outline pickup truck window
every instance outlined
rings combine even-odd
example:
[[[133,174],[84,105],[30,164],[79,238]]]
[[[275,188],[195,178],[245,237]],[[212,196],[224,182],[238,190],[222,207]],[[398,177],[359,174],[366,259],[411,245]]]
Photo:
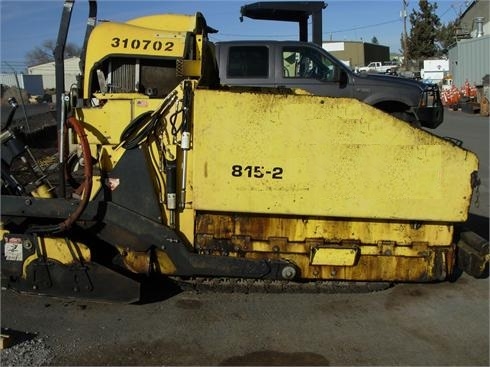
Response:
[[[227,76],[231,78],[268,78],[269,62],[269,49],[264,46],[234,46],[229,48],[229,52],[227,72]]]
[[[333,81],[334,75],[335,75],[334,70],[336,66],[330,60],[313,48],[305,47],[298,47],[284,47],[282,51],[283,69],[283,76],[286,78],[297,78],[318,79],[324,81]]]

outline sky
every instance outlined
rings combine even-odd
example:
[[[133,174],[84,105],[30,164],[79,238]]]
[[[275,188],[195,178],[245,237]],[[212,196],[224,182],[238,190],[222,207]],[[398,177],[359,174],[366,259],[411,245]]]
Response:
[[[257,20],[246,18],[240,23],[240,7],[257,0],[230,0],[226,1],[204,0],[197,1],[175,0],[171,1],[163,0],[142,1],[130,0],[98,0],[98,20],[124,21],[141,16],[158,13],[172,13],[193,14],[199,11],[205,16],[208,25],[218,30],[217,34],[210,35],[211,41],[255,39],[273,39],[282,40],[298,38],[298,23]],[[323,41],[359,41],[370,42],[375,36],[379,43],[390,47],[390,53],[397,53],[400,49],[400,37],[403,30],[403,22],[401,15],[403,0],[323,0],[329,5],[323,11]],[[0,38],[1,42],[0,57],[3,70],[12,68],[18,71],[25,67],[25,55],[46,40],[56,40],[63,6],[63,0],[40,0],[36,1],[18,0],[0,0],[0,11],[1,17]],[[82,47],[88,11],[88,0],[77,0],[74,5],[68,41]],[[436,2],[438,6],[437,13],[443,24],[454,20],[460,11],[466,10],[465,1],[442,0]],[[418,9],[418,0],[408,0],[408,15],[414,8]],[[407,17],[407,30],[411,28]]]

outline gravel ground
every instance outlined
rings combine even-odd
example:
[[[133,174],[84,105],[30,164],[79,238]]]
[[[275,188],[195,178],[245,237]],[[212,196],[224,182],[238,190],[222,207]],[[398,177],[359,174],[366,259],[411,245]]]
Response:
[[[37,335],[30,336],[29,334],[24,333],[24,335],[29,337],[25,340],[18,340],[19,337],[23,337],[17,332],[13,332],[7,329],[2,330],[2,334],[10,335],[13,345],[0,351],[0,365],[5,367],[10,366],[34,366],[49,365],[53,359],[54,355],[51,349],[47,344],[44,338]]]

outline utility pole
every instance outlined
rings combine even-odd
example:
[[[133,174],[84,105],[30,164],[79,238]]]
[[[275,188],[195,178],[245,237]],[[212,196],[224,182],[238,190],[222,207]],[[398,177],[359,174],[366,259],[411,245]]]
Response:
[[[403,4],[402,16],[403,18],[403,65],[405,69],[407,69],[408,63],[408,52],[407,47],[408,49],[407,32],[407,27],[406,23],[407,15],[408,0],[402,0]]]

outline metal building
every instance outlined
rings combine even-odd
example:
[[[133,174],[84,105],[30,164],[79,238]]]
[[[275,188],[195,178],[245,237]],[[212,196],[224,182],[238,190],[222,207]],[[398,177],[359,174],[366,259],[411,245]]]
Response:
[[[462,40],[457,42],[455,46],[449,50],[448,56],[450,61],[450,73],[453,77],[453,83],[458,87],[463,86],[466,80],[473,85],[483,85],[486,77],[487,83],[490,73],[490,35],[482,37]]]
[[[454,85],[461,88],[467,80],[470,84],[483,85],[488,88],[488,81],[490,73],[490,1],[473,0],[462,14],[458,20],[460,25],[460,31],[457,35],[459,39],[448,51],[449,65],[449,71],[453,78]]]
[[[371,62],[379,61],[381,62],[390,60],[390,51],[388,46],[385,46],[371,43],[355,41],[324,41],[322,47],[334,56],[352,68],[368,65]]]

